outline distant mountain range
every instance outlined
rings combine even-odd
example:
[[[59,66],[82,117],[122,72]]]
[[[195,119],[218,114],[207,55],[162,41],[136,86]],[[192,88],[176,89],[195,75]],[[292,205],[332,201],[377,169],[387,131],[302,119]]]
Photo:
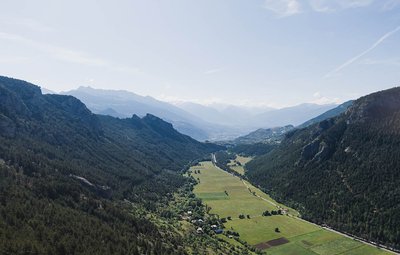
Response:
[[[168,103],[160,101],[148,96],[147,97],[141,96],[131,92],[118,90],[109,90],[95,89],[88,87],[79,87],[78,89],[65,92],[61,94],[71,95],[79,99],[86,104],[89,109],[95,113],[99,114],[108,115],[121,118],[128,118],[135,114],[139,116],[144,116],[149,113],[159,117],[173,124],[175,128],[185,134],[189,135],[194,138],[200,140],[205,140],[210,136],[200,127],[207,125],[204,121],[199,119],[192,115]]]
[[[263,107],[251,107],[217,104],[205,105],[189,102],[184,102],[182,103],[177,103],[176,106],[192,114],[210,122],[222,125],[231,126],[235,126],[248,127],[248,121],[255,117],[258,114],[270,111],[277,110],[273,108]]]
[[[348,102],[332,111],[324,114],[321,122],[315,119],[311,121],[309,126],[289,132],[279,146],[266,155],[260,156],[246,165],[248,177],[252,181],[266,190],[273,196],[300,210],[304,218],[320,224],[325,224],[344,232],[353,234],[362,238],[400,249],[400,234],[399,230],[400,220],[400,150],[400,88],[393,88],[363,97],[353,102]],[[334,118],[325,118],[339,112],[343,112]]]
[[[79,99],[86,104],[89,109],[95,113],[122,118],[130,117],[134,114],[140,116],[144,116],[148,113],[152,114],[172,123],[177,130],[196,139],[201,141],[208,140],[230,140],[249,133],[260,128],[267,128],[290,125],[298,125],[327,111],[337,106],[334,105],[301,104],[301,105],[280,109],[266,108],[256,108],[228,105],[213,105],[209,106],[193,103],[182,103],[174,105],[169,103],[158,100],[148,96],[141,96],[131,92],[118,90],[104,90],[87,87],[79,87],[78,89],[65,92],[61,94],[71,95]]]
[[[261,107],[255,108],[239,106],[233,106],[227,105],[224,107],[219,107],[207,106],[194,103],[182,103],[176,105],[179,107],[195,116],[202,118],[211,122],[229,126],[238,126],[253,131],[259,128],[266,128],[279,127],[288,125],[292,125],[296,126],[329,110],[336,107],[334,104],[322,105],[307,103],[295,106],[278,109],[270,108],[263,108]]]
[[[237,144],[245,145],[245,144],[249,145],[259,143],[278,144],[284,138],[286,133],[294,129],[301,129],[320,122],[337,116],[344,112],[352,105],[354,101],[350,100],[336,107],[321,114],[316,117],[311,119],[296,127],[289,125],[281,127],[268,128],[268,129],[261,128],[246,135],[237,138],[226,144],[232,144],[239,145]],[[255,146],[260,146],[259,144]]]
[[[331,104],[325,105],[321,105],[308,103],[304,103],[296,106],[284,108],[263,113],[257,115],[252,118],[251,124],[254,126],[262,127],[266,128],[271,127],[278,127],[282,126],[291,125],[296,126],[301,124],[308,120],[336,107],[338,105]]]

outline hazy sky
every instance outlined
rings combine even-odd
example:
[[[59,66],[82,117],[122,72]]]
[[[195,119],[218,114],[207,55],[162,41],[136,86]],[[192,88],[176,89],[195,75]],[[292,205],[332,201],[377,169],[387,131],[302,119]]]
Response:
[[[105,1],[2,0],[0,11],[0,74],[26,80],[55,91],[69,90],[81,86],[91,86],[97,88],[122,89],[166,100],[190,100],[198,102],[223,102],[235,104],[284,106],[307,102],[327,103],[355,98],[374,91],[400,85],[400,0],[179,0]]]

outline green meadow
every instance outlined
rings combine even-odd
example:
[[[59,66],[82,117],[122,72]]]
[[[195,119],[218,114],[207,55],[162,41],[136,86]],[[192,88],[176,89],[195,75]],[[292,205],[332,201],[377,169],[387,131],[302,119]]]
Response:
[[[245,157],[237,155],[235,159],[236,160],[231,160],[229,164],[228,164],[232,170],[233,170],[242,175],[244,175],[245,171],[243,166],[247,163],[253,158],[249,157]],[[240,165],[235,162],[236,161],[240,163]]]
[[[192,167],[192,175],[201,182],[194,189],[194,193],[211,209],[210,213],[219,215],[220,218],[232,218],[225,223],[226,230],[232,230],[238,232],[241,239],[254,246],[258,244],[281,238],[285,238],[287,243],[263,249],[269,254],[301,255],[316,254],[322,255],[339,254],[351,255],[368,254],[391,254],[382,250],[330,231],[316,225],[309,223],[298,218],[298,212],[274,201],[273,199],[251,184],[216,167],[210,162],[201,162],[199,166]],[[279,210],[283,208],[288,209],[288,213],[285,215],[261,216],[264,211]],[[241,214],[246,215],[245,219],[238,218]],[[279,229],[278,233],[275,228]]]

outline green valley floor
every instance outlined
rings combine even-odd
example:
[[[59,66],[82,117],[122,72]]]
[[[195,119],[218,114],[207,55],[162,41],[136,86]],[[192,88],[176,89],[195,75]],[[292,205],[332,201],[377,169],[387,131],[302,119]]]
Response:
[[[372,254],[391,254],[391,253],[338,234],[298,218],[298,212],[281,204],[278,203],[260,190],[249,183],[213,165],[211,161],[202,162],[198,165],[191,168],[191,173],[193,177],[199,181],[194,190],[197,197],[201,198],[206,205],[211,208],[210,213],[219,215],[220,218],[232,218],[225,223],[225,231],[230,230],[240,233],[240,239],[253,246],[260,248],[268,254],[277,255],[313,255],[317,254],[322,255],[328,255],[341,254],[345,255]],[[280,209],[285,215],[262,216],[264,211],[276,211]],[[240,219],[238,215],[244,215],[244,219]],[[231,242],[236,242],[231,238]]]

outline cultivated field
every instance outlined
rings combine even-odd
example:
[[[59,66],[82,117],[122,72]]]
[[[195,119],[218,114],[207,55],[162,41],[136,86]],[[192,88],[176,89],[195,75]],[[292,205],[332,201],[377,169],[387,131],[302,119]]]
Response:
[[[199,184],[195,186],[194,193],[200,198],[211,208],[210,213],[217,214],[222,218],[232,217],[225,225],[226,230],[232,230],[239,233],[241,239],[252,245],[260,247],[268,247],[264,250],[271,254],[299,255],[318,254],[322,255],[339,254],[352,255],[365,254],[390,254],[376,248],[329,231],[310,223],[301,220],[296,217],[298,213],[292,209],[288,209],[288,215],[261,216],[264,211],[278,210],[278,208],[287,208],[273,200],[269,196],[250,184],[216,167],[210,162],[202,162],[200,166],[193,167],[192,170],[200,170],[200,173],[192,174],[195,178],[200,180]],[[240,214],[245,215],[245,219],[239,219]],[[278,227],[279,232],[275,231]]]

